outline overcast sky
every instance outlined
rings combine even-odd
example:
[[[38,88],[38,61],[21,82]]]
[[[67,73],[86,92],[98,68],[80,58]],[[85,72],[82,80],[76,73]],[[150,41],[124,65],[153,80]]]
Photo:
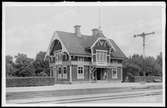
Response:
[[[74,32],[73,25],[81,25],[81,32],[84,34],[91,35],[91,29],[98,27],[99,21],[98,12],[99,14],[99,8],[96,6],[36,6],[7,6],[5,9],[5,49],[6,55],[8,54],[13,56],[20,52],[20,53],[24,53],[28,55],[28,57],[34,58],[36,54],[40,51],[47,51],[51,37],[56,30],[61,31]],[[102,12],[101,17],[102,29],[105,36],[114,40],[117,44],[122,50],[126,54],[124,55],[129,56],[135,54],[142,54],[142,38],[133,38],[133,35],[137,33],[150,32],[154,31],[156,35],[151,35],[146,38],[146,56],[152,56],[156,57],[162,50],[162,6],[103,6],[101,9]]]

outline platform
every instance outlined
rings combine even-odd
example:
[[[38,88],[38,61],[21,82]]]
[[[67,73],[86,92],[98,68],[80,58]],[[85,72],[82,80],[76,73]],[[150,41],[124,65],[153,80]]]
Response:
[[[109,83],[103,82],[100,82],[96,83],[83,83],[79,84],[81,83],[73,84],[56,84],[52,86],[43,86],[27,87],[10,87],[6,88],[6,92],[8,93],[15,92],[24,92],[39,91],[44,91],[59,90],[77,89],[87,89],[91,88],[89,89],[94,88],[109,88],[124,87],[142,87],[147,86],[162,85],[162,83],[117,83],[119,82],[115,83]]]

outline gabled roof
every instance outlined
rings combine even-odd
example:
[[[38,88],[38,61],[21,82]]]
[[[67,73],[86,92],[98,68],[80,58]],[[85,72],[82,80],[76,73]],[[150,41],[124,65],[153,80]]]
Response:
[[[56,32],[58,36],[61,40],[68,51],[71,55],[86,55],[90,56],[91,55],[90,52],[86,51],[86,48],[90,48],[96,40],[100,37],[104,37],[104,35],[99,35],[95,36],[83,35],[82,33],[82,37],[79,37],[77,36],[73,33],[66,32],[60,31],[56,31]],[[115,49],[116,47],[116,51],[111,54],[115,57],[122,58],[126,57],[125,55],[112,39],[110,39],[110,41],[112,44]]]
[[[122,51],[112,39],[109,39],[113,46],[116,50],[110,54],[112,54],[112,56],[110,57],[117,58],[126,58],[126,56]]]

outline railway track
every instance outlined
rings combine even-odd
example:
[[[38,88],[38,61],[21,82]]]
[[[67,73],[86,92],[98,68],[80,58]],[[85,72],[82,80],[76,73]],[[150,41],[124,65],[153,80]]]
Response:
[[[144,93],[132,94],[121,95],[113,96],[108,96],[96,97],[84,98],[76,99],[64,100],[60,100],[55,103],[59,104],[72,103],[76,103],[89,102],[93,101],[106,100],[120,99],[121,97],[121,99],[124,98],[130,98],[139,97],[146,96],[155,95],[159,95],[162,93],[158,92],[153,92],[155,93],[147,93],[149,94]]]
[[[56,97],[69,96],[86,95],[98,94],[113,93],[118,93],[126,91],[130,92],[139,91],[155,90],[162,89],[162,86],[148,86],[144,87],[125,87],[121,88],[123,87],[107,88],[100,88],[84,89],[68,90],[59,90],[43,91],[35,91],[29,92],[31,91],[23,92],[16,92],[8,93],[6,94],[6,98],[7,100],[24,99],[38,98],[49,97]]]
[[[54,98],[50,100],[39,100],[28,102],[23,102],[20,104],[39,104],[43,103],[42,104],[46,103],[49,104],[47,103],[56,104],[61,104],[76,103],[89,103],[93,101],[108,100],[113,100],[117,99],[130,98],[141,97],[146,96],[161,95],[162,93],[162,91],[160,90],[153,90],[149,91],[144,91],[132,92],[128,92],[113,94],[115,93],[109,94],[97,95],[79,96],[75,97],[74,95],[74,97],[70,97],[70,99],[68,96],[63,98],[63,99]]]

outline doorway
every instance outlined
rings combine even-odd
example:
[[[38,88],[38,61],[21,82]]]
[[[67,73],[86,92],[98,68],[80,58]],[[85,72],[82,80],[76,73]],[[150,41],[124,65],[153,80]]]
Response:
[[[97,68],[96,73],[96,78],[97,80],[101,80],[101,69],[99,68]]]
[[[102,68],[97,68],[96,71],[96,80],[103,80],[104,69]]]

